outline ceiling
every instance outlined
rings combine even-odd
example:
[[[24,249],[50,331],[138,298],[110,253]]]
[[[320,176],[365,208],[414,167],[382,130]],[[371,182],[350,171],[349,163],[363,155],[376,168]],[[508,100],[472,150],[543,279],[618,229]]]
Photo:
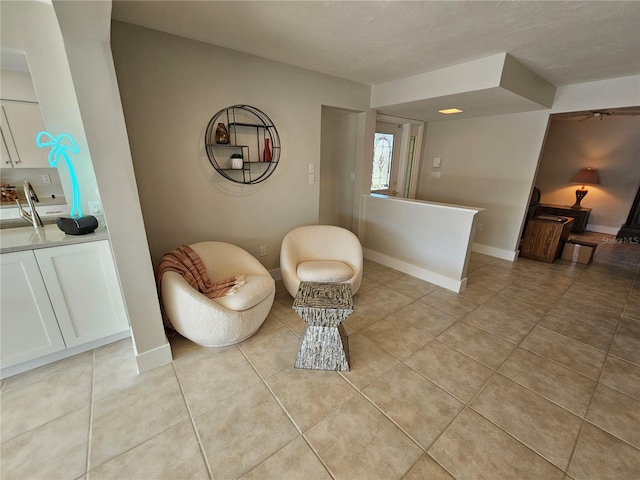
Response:
[[[557,86],[640,74],[640,1],[561,1],[541,2],[519,1],[156,1],[114,0],[111,18],[228,48],[369,85],[390,81],[505,52],[547,81]]]
[[[505,53],[551,85],[559,86],[640,74],[640,1],[431,1],[227,1],[113,0],[111,15],[113,19],[228,48],[368,85],[377,85],[429,72],[441,72],[448,68]],[[378,108],[381,112],[428,121],[516,112],[542,108],[507,90],[498,88],[491,90],[473,91]],[[3,68],[26,71],[26,63],[19,53],[2,48]],[[445,116],[436,113],[446,100],[446,107],[455,106],[468,109],[463,115]],[[77,2],[74,7],[83,7],[83,2]],[[90,1],[86,9],[96,4]]]
[[[113,19],[228,48],[368,85],[377,85],[506,53],[550,85],[559,86],[640,74],[640,2],[634,1],[290,1],[182,1],[113,0]],[[377,108],[380,112],[429,122],[434,121],[544,109],[505,89],[498,88],[491,91],[475,91]],[[438,109],[453,106],[466,109],[464,114],[446,116],[436,113]]]

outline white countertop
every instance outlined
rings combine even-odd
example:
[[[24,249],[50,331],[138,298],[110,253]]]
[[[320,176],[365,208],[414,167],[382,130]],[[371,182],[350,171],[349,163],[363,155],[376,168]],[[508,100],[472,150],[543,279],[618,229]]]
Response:
[[[61,231],[56,224],[45,225],[44,227],[36,229],[30,226],[0,229],[0,253],[6,253],[18,251],[29,250],[96,241],[109,239],[106,227],[102,221],[99,227],[92,233],[81,235],[68,235]]]

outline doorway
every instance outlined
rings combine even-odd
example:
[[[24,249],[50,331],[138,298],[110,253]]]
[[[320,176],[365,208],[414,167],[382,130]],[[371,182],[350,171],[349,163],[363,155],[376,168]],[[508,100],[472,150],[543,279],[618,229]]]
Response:
[[[421,148],[424,131],[424,123],[417,121],[378,114],[374,136],[370,192],[374,193],[405,198],[415,198]]]

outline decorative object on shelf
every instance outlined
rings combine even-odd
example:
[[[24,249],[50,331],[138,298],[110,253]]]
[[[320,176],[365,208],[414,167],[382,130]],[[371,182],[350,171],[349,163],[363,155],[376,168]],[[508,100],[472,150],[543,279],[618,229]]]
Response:
[[[231,168],[234,169],[239,170],[243,168],[243,158],[241,154],[239,154],[233,153],[230,158],[231,160]]]
[[[8,185],[7,184],[2,185],[0,190],[1,192],[1,203],[12,203],[18,198],[18,194],[15,186]]]
[[[272,154],[269,143],[271,143],[270,142],[269,138],[265,138],[264,143],[263,161],[266,162],[271,162],[272,160]]]
[[[588,191],[584,186],[586,184],[597,185],[600,183],[598,174],[596,169],[587,168],[580,171],[575,175],[571,178],[570,182],[575,183],[582,184],[581,188],[576,190],[576,203],[570,208],[577,209],[581,209],[580,201],[587,195]]]
[[[209,161],[214,169],[222,176],[229,181],[246,185],[261,183],[274,173],[279,161],[281,146],[278,132],[272,121],[265,113],[254,107],[247,105],[233,105],[217,112],[209,121],[205,134],[205,148]],[[227,133],[228,143],[222,144],[218,142],[218,125],[224,126]]]
[[[229,135],[226,127],[224,123],[218,123],[215,136],[215,140],[216,144],[229,144]]]
[[[36,144],[39,148],[52,147],[52,149],[49,153],[48,158],[49,165],[55,168],[61,156],[63,157],[68,168],[71,180],[72,190],[72,205],[70,213],[71,218],[81,218],[82,216],[79,186],[75,172],[67,152],[78,153],[79,149],[76,143],[70,135],[65,133],[60,134],[57,138],[47,132],[43,131],[36,136]],[[46,141],[41,140],[44,136]]]

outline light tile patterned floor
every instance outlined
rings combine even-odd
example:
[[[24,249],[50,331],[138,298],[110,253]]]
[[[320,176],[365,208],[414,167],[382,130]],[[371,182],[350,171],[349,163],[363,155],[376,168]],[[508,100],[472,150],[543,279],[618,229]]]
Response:
[[[597,257],[589,267],[560,261],[551,265],[524,259],[512,263],[473,253],[470,264],[468,287],[460,296],[367,260],[362,288],[355,298],[355,313],[344,323],[349,335],[352,372],[343,373],[293,369],[302,323],[280,281],[272,312],[257,335],[236,346],[219,349],[201,348],[175,334],[170,336],[175,363],[137,376],[129,339],[5,380],[2,384],[1,479],[209,479],[407,479],[631,479],[640,477],[640,245],[605,243],[601,236]]]

